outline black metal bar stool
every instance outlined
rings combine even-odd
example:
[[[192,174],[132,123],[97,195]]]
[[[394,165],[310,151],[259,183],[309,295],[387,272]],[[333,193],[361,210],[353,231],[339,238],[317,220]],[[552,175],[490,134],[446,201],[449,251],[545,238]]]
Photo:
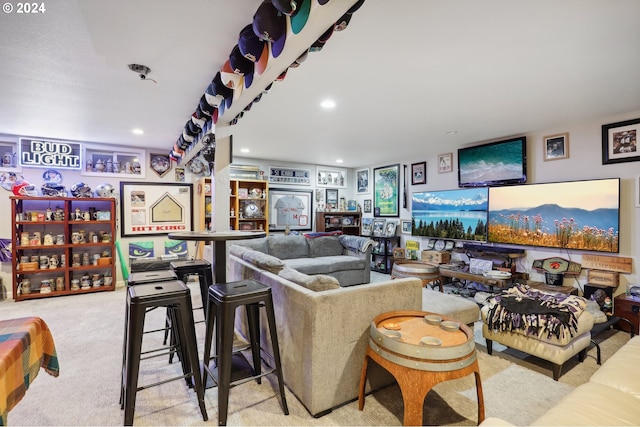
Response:
[[[127,279],[127,286],[134,286],[142,284],[162,282],[169,280],[177,280],[176,274],[171,270],[153,270],[149,271],[134,272],[130,273]],[[120,399],[121,409],[124,409],[124,390],[122,386],[124,382],[124,372],[126,349],[126,340],[128,328],[128,309],[125,312],[125,318],[123,339],[122,358],[121,392]],[[160,348],[143,352],[146,354],[156,353],[162,351],[169,354],[169,363],[173,362],[173,356],[180,347],[177,341],[177,334],[174,333],[169,347]],[[170,313],[171,308],[167,307],[167,312],[165,318],[165,325],[163,328],[147,330],[142,333],[147,334],[159,332],[164,332],[165,335],[163,345],[166,345],[168,332],[171,328]],[[159,306],[148,308],[147,312],[157,309]],[[181,361],[185,359],[179,355]],[[185,367],[183,361],[183,371]]]
[[[203,384],[206,384],[209,375],[218,386],[218,409],[219,425],[226,425],[227,417],[229,392],[230,388],[255,379],[260,384],[260,378],[275,372],[277,377],[282,408],[285,415],[289,414],[286,401],[275,320],[271,288],[253,280],[243,280],[224,284],[218,284],[209,287],[206,329],[205,335]],[[253,363],[253,372],[245,377],[234,379],[232,375],[232,358],[239,350],[233,348],[234,326],[236,308],[246,306]],[[260,347],[259,307],[265,307],[274,355],[269,354]],[[214,355],[216,366],[213,371],[208,365],[211,358],[211,348],[214,325],[216,333],[216,354]],[[262,373],[261,368],[261,352],[272,359],[274,368]]]
[[[124,424],[132,426],[137,392],[144,389],[171,381],[185,379],[195,390],[204,422],[208,420],[204,399],[204,388],[201,380],[192,309],[190,290],[182,281],[176,280],[167,281],[129,286],[127,290],[127,328],[125,336],[126,348],[123,370],[123,378],[122,393],[124,397]],[[148,385],[138,387],[138,378],[140,363],[143,358],[141,352],[145,318],[147,311],[157,307],[171,307],[172,322],[178,336],[179,350],[183,356],[183,375],[174,377]]]
[[[213,284],[213,276],[210,262],[202,259],[198,259],[196,260],[187,260],[173,261],[169,264],[173,272],[174,271],[178,278],[186,283],[188,282],[188,276],[197,274],[199,283],[201,299],[202,299],[202,308],[206,319],[207,306],[206,301],[208,288]],[[196,306],[194,310],[199,309]]]

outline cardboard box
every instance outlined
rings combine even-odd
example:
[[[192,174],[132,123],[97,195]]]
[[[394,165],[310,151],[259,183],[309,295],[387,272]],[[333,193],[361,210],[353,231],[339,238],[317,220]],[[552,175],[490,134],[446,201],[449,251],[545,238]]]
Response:
[[[111,265],[112,263],[112,257],[100,257],[102,258],[98,258],[97,261],[98,266],[104,266]]]
[[[617,287],[619,284],[619,273],[617,272],[598,270],[588,270],[587,277],[587,282],[590,284],[603,285],[613,287]]]
[[[425,250],[421,252],[421,260],[426,262],[435,263],[448,263],[451,258],[451,254],[445,251]]]

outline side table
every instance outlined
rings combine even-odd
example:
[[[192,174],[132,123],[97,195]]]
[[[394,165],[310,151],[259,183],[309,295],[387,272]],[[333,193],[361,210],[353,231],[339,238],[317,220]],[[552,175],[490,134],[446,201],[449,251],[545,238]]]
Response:
[[[365,402],[364,395],[369,358],[392,374],[400,388],[404,405],[403,425],[422,425],[424,400],[429,391],[440,382],[461,378],[473,373],[475,378],[478,406],[478,425],[484,420],[484,404],[482,386],[473,333],[466,325],[458,323],[460,329],[446,330],[440,326],[427,323],[424,316],[432,313],[417,311],[395,311],[380,314],[371,322],[369,343],[364,358],[359,389],[359,410],[363,410]],[[439,315],[445,321],[456,321],[446,316]]]
[[[614,300],[614,312],[616,316],[627,320],[629,322],[620,322],[616,324],[616,327],[621,330],[635,334],[636,333],[640,333],[639,329],[640,325],[640,298],[629,295],[622,294],[615,297]]]

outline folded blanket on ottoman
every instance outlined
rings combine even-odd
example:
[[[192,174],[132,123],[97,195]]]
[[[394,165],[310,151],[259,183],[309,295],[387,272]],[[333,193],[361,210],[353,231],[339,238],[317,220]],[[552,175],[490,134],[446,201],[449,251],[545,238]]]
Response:
[[[545,333],[548,339],[553,336],[560,339],[565,338],[569,334],[572,338],[578,329],[578,318],[585,308],[586,300],[580,297],[558,293],[552,294],[535,290],[526,285],[519,284],[493,297],[489,301],[490,308],[486,320],[487,325],[490,329],[498,331],[520,331],[527,335],[537,335],[541,332]]]

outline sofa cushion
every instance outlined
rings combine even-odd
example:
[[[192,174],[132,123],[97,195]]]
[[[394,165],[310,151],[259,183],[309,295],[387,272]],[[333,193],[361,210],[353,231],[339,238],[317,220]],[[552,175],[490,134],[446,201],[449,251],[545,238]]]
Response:
[[[310,257],[319,257],[328,256],[343,255],[344,247],[336,236],[324,236],[308,240],[309,254]]]
[[[261,252],[256,250],[249,249],[242,254],[242,259],[258,267],[273,273],[277,275],[284,266],[281,260],[273,256]]]
[[[321,275],[306,275],[286,266],[277,274],[283,278],[291,281],[299,285],[316,292],[332,289],[336,289],[340,287],[338,280],[330,276],[319,274]]]
[[[241,245],[233,244],[229,246],[229,253],[240,258],[242,258],[244,253],[247,251],[252,250],[252,249],[243,245]]]
[[[280,259],[305,258],[309,257],[309,250],[306,237],[299,235],[294,235],[290,236],[283,235],[279,236],[269,236],[267,239],[268,253]]]
[[[234,242],[234,245],[238,245],[246,247],[265,253],[269,253],[268,248],[267,241],[267,237],[252,239],[248,239]]]
[[[282,261],[285,265],[298,271],[307,274],[328,274],[340,271],[357,270],[363,270],[368,263],[366,260],[346,255],[339,255],[339,256],[307,258],[288,259]]]

